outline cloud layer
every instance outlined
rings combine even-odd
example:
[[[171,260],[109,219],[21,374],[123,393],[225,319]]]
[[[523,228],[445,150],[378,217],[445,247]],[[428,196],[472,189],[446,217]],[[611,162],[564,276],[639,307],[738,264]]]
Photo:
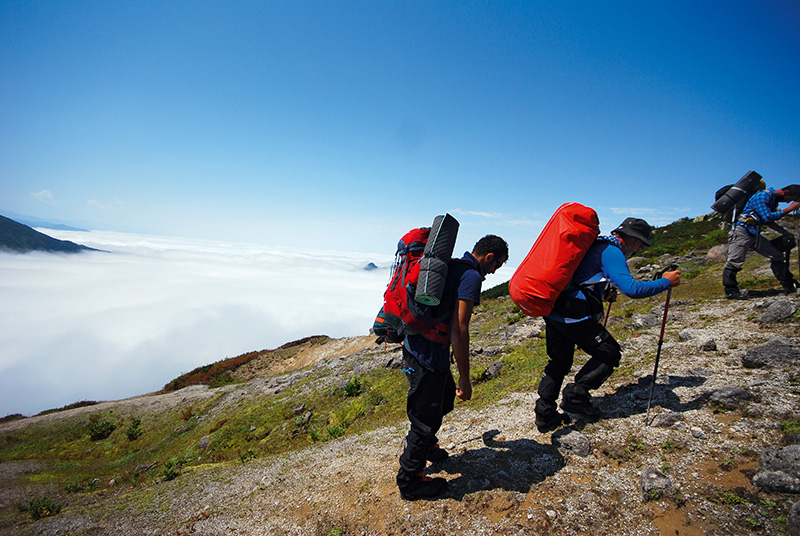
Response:
[[[0,292],[4,298],[0,318],[0,416],[12,413],[30,414],[78,401],[117,399],[155,391],[175,377],[198,366],[254,350],[274,348],[286,342],[313,334],[325,334],[335,337],[366,334],[379,307],[388,274],[387,270],[363,271],[369,261],[388,268],[391,257],[351,253],[278,250],[252,245],[215,243],[120,233],[41,230],[53,236],[106,251],[76,255],[29,254],[0,254]]]

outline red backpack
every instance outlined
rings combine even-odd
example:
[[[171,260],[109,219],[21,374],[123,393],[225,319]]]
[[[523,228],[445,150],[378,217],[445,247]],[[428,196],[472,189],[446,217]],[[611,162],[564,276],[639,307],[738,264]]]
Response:
[[[429,277],[436,279],[430,286],[443,289],[449,263],[455,243],[458,223],[452,216],[446,215],[435,218],[433,229],[427,227],[414,229],[405,234],[399,242],[388,286],[384,294],[383,306],[377,316],[373,325],[373,331],[379,338],[377,342],[401,342],[407,334],[420,335],[434,342],[443,343],[447,341],[449,336],[449,324],[442,319],[447,319],[452,311],[437,311],[438,298],[417,290],[421,269],[424,273],[425,287]],[[430,260],[439,261],[435,271],[428,268]]]
[[[566,203],[557,209],[542,231],[529,252],[512,277],[509,283],[509,294],[516,305],[528,316],[546,316],[550,314],[557,298],[566,287],[589,248],[599,236],[599,220],[595,210],[577,203]]]

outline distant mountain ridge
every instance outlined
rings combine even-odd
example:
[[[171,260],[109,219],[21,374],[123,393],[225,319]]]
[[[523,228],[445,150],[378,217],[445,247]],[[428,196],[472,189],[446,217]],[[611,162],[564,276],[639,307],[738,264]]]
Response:
[[[33,251],[40,251],[66,253],[78,253],[84,251],[98,251],[86,246],[69,241],[60,240],[49,236],[23,224],[0,215],[0,250],[9,250],[19,253],[25,253]]]

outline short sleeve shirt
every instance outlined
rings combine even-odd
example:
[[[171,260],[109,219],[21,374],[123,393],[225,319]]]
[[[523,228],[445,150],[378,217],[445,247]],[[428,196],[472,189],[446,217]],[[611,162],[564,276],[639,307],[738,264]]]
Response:
[[[480,304],[480,296],[482,283],[485,277],[477,260],[471,253],[465,252],[463,257],[450,263],[442,301],[434,310],[434,316],[443,320],[447,325],[451,324],[456,305],[459,300],[470,301],[476,305]],[[405,338],[404,346],[423,366],[432,371],[437,372],[448,370],[450,365],[450,341],[443,343],[437,343],[418,335],[410,335]]]

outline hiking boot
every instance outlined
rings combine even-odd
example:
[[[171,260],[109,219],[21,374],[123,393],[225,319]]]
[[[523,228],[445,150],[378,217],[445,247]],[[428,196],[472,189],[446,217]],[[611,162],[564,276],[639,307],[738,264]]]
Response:
[[[433,498],[442,495],[447,489],[447,481],[442,477],[432,478],[425,475],[424,472],[420,472],[416,477],[408,481],[400,481],[398,478],[398,486],[401,497],[405,500],[410,501]]]
[[[449,457],[449,453],[444,449],[441,448],[438,443],[429,448],[427,455],[427,460],[433,463],[445,460]]]
[[[741,292],[737,289],[726,289],[725,294],[726,299],[739,300],[745,299]]]
[[[552,414],[546,416],[536,415],[535,422],[537,429],[540,433],[547,433],[553,431],[558,428],[563,424],[569,424],[573,421],[567,414],[558,412],[557,411]]]
[[[560,407],[566,412],[579,415],[585,417],[590,420],[598,420],[602,415],[602,410],[592,405],[588,400],[583,402],[578,402],[566,400],[562,400]]]

